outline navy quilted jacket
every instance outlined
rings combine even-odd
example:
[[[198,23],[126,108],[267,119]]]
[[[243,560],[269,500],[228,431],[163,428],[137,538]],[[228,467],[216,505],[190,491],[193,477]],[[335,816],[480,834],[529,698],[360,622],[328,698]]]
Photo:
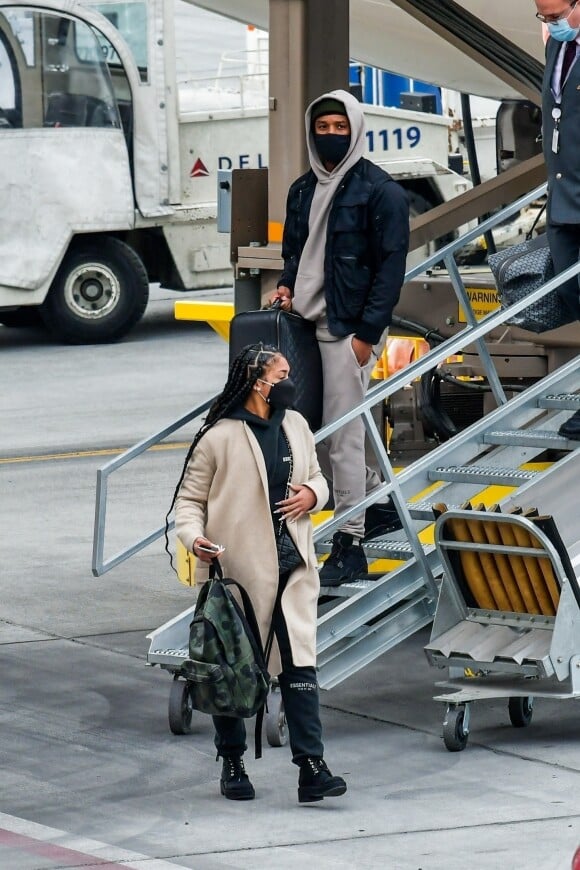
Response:
[[[393,309],[398,302],[403,281],[409,241],[409,207],[405,192],[388,174],[365,158],[361,158],[345,177],[334,198],[328,222],[324,273],[324,285],[329,331],[340,338],[351,334],[368,343],[376,344],[383,332],[391,323]],[[308,220],[317,177],[310,171],[294,182],[289,190],[282,248],[284,270],[278,284],[286,286],[293,292],[301,254],[308,235]]]

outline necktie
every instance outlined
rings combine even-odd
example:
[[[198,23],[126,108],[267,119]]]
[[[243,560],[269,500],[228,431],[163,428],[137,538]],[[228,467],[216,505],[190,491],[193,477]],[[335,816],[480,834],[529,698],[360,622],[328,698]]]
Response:
[[[576,56],[576,52],[577,44],[575,39],[566,43],[560,80],[560,89],[562,89],[569,71]]]

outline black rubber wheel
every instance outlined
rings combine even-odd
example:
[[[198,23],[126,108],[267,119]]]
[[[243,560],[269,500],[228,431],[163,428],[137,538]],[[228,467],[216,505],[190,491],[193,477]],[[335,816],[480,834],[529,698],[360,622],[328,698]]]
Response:
[[[445,746],[449,752],[453,752],[462,751],[467,745],[469,732],[465,727],[465,709],[462,707],[451,707],[447,710],[443,725],[443,738]]]
[[[508,710],[511,723],[513,727],[520,728],[529,726],[533,717],[533,706],[534,700],[532,696],[525,697],[509,697]]]
[[[191,732],[192,717],[193,711],[189,687],[187,682],[176,677],[172,683],[170,692],[168,714],[170,731],[176,735],[183,735]]]
[[[265,718],[266,730],[266,736],[268,744],[273,747],[281,747],[287,744],[288,738],[284,708],[281,694],[279,689],[272,689],[268,695],[267,710]]]
[[[149,298],[149,285],[147,273],[141,259],[130,246],[118,239],[106,236],[98,237],[93,236],[74,240],[54,279],[48,295],[40,310],[43,319],[50,332],[61,341],[71,344],[105,343],[115,341],[127,334],[143,315]]]

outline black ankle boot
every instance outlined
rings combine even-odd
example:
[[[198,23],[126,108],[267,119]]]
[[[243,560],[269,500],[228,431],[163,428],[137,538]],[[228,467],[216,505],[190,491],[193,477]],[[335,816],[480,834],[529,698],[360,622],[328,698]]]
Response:
[[[376,503],[367,508],[365,515],[365,533],[363,539],[365,542],[386,534],[402,529],[402,523],[396,509],[393,504],[390,498],[386,503]]]
[[[353,535],[338,531],[333,537],[333,541],[331,553],[320,570],[320,586],[337,586],[350,581],[365,578],[368,574],[368,568],[366,556],[358,541],[355,545]]]
[[[576,411],[574,415],[564,422],[559,429],[559,434],[564,437],[574,440],[580,440],[580,411]]]
[[[312,758],[308,757],[300,766],[298,794],[298,802],[312,802],[321,800],[325,797],[340,796],[346,792],[347,786],[343,778],[338,776],[333,776],[322,758]]]
[[[250,800],[255,798],[255,790],[245,770],[243,759],[241,756],[224,756],[221,776],[220,781],[220,790],[222,795],[231,800]]]

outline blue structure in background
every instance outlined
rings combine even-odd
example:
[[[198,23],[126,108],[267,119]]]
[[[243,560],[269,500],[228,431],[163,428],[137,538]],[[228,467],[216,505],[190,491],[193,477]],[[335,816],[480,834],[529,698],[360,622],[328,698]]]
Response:
[[[363,102],[374,105],[380,105],[399,108],[401,104],[401,94],[410,92],[435,95],[436,101],[436,114],[442,114],[441,89],[437,86],[422,82],[392,73],[355,63],[351,63],[349,71],[349,82],[353,90],[358,91]]]

